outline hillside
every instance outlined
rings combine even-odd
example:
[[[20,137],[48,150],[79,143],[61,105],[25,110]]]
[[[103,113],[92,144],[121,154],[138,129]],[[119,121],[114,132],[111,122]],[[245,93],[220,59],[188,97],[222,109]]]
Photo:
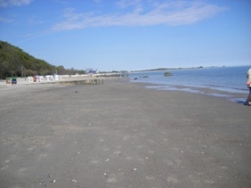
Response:
[[[45,61],[34,57],[21,49],[8,43],[9,42],[0,41],[0,79],[5,79],[6,77],[13,76],[23,77],[25,76],[44,75],[50,74],[51,75],[55,73],[57,71],[58,74],[74,74],[78,73],[82,74],[86,72],[82,70],[76,70],[72,68],[70,69],[65,69],[62,65],[57,67],[57,66],[52,65]]]
[[[2,79],[8,76],[30,76],[38,74],[42,75],[47,74],[53,74],[55,71],[55,66],[51,65],[45,61],[40,59],[38,59],[25,52],[21,49],[6,42],[2,41],[0,41],[0,78]]]

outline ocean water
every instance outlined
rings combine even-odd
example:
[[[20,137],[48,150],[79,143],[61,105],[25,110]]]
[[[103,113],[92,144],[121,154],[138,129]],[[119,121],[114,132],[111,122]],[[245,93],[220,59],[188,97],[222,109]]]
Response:
[[[203,93],[208,94],[204,89],[210,89],[214,91],[209,94],[222,97],[230,97],[234,94],[247,94],[248,90],[246,84],[246,75],[248,70],[251,66],[236,66],[234,67],[222,67],[212,68],[190,69],[169,70],[161,71],[135,72],[129,74],[129,77],[132,82],[137,82],[148,83],[150,85],[146,87],[161,90],[179,90],[187,92]],[[173,74],[172,76],[164,76],[164,72],[169,72]]]

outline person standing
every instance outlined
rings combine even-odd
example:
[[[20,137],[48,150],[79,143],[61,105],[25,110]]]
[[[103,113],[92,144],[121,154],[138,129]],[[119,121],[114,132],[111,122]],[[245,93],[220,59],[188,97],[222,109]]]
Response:
[[[249,89],[249,94],[245,103],[245,105],[251,106],[251,68],[250,68],[247,73],[247,86]]]

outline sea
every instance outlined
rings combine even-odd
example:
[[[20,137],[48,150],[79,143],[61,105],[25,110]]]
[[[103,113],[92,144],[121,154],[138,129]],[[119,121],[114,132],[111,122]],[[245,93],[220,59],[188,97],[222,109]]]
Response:
[[[146,83],[146,87],[152,89],[160,90],[164,90],[168,91],[173,90],[188,92],[197,93],[219,97],[223,97],[239,103],[244,103],[249,91],[246,84],[247,76],[247,71],[251,66],[239,66],[227,67],[222,67],[199,68],[179,69],[175,69],[155,71],[146,71],[132,72],[128,74],[131,82],[135,82]],[[172,76],[167,76],[163,75],[167,72],[172,74]]]

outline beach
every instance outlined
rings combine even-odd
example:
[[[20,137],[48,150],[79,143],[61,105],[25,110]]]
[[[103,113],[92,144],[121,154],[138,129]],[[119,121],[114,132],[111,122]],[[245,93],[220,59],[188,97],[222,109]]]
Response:
[[[83,188],[101,188],[105,187],[128,188],[165,188],[169,187],[186,188],[200,187],[237,188],[251,188],[251,107],[246,106],[217,97],[177,91],[164,91],[145,88],[145,83],[131,83],[125,78],[107,78],[102,85],[70,85],[48,84],[20,85],[4,86],[0,87],[0,183],[1,187],[19,188],[38,187],[67,188],[72,187]]]

